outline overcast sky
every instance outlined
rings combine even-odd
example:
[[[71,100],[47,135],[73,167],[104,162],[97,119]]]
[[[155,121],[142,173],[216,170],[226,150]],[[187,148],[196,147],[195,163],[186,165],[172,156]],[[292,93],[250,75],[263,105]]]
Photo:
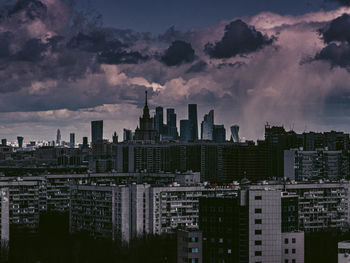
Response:
[[[149,102],[152,111],[158,105],[175,108],[179,120],[187,118],[187,103],[197,103],[199,124],[209,109],[215,109],[215,123],[225,125],[228,135],[230,125],[237,124],[241,127],[240,135],[248,139],[263,138],[264,124],[284,125],[287,129],[294,128],[297,132],[310,131],[339,130],[350,132],[349,116],[350,112],[350,1],[346,0],[282,1],[241,0],[229,1],[189,0],[167,1],[107,0],[93,1],[79,0],[75,2],[60,0],[0,0],[0,137],[14,140],[19,135],[24,136],[25,141],[42,139],[51,140],[55,138],[57,128],[61,128],[62,140],[69,140],[69,132],[76,132],[76,141],[81,142],[84,135],[90,137],[90,120],[103,119],[105,124],[104,137],[110,140],[114,130],[122,137],[122,128],[135,129],[142,111],[145,90],[149,90]]]

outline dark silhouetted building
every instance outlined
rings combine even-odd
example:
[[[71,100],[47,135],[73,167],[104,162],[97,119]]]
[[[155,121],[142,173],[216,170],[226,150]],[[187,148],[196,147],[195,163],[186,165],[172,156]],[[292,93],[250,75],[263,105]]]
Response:
[[[126,129],[124,127],[123,132],[123,141],[131,141],[133,139],[132,136],[132,131],[128,129]]]
[[[75,147],[75,133],[70,133],[70,147],[73,148]]]
[[[201,139],[204,140],[213,140],[214,119],[214,110],[212,110],[207,114],[205,114],[204,119],[201,124]]]
[[[176,114],[174,109],[170,108],[168,109],[167,110],[167,137],[174,140],[177,139],[178,133],[177,134],[176,118]]]
[[[139,121],[139,127],[137,127],[135,131],[134,140],[141,141],[156,141],[158,140],[158,136],[157,132],[154,128],[154,124],[153,120],[150,116],[147,99],[147,91],[145,91],[145,105],[143,109],[143,114]]]
[[[240,142],[239,135],[239,127],[238,125],[235,125],[231,126],[231,140],[234,142]]]
[[[188,117],[190,129],[190,140],[193,141],[197,141],[198,139],[198,126],[197,109],[197,104],[189,104],[188,107]]]
[[[116,132],[115,131],[112,137],[112,142],[115,144],[119,143],[118,142],[118,136]]]
[[[224,127],[224,125],[214,125],[213,134],[213,140],[218,143],[222,143],[226,141],[226,131]]]
[[[6,146],[7,144],[7,139],[2,139],[1,142],[2,146]]]
[[[191,139],[190,128],[190,124],[189,120],[180,120],[180,140],[183,141],[190,141]]]
[[[88,148],[88,137],[83,137],[83,148]]]
[[[92,143],[94,143],[98,141],[102,141],[103,139],[103,120],[100,120],[96,121],[92,121],[91,124],[91,129]]]
[[[59,146],[61,142],[61,134],[60,129],[57,130],[56,139],[56,144]]]
[[[18,147],[21,148],[23,148],[23,140],[24,138],[20,136],[18,136],[17,139],[18,143]]]
[[[164,134],[164,112],[163,107],[159,107],[161,106],[157,107],[156,108],[156,112],[154,118],[155,129],[158,133],[160,135]]]

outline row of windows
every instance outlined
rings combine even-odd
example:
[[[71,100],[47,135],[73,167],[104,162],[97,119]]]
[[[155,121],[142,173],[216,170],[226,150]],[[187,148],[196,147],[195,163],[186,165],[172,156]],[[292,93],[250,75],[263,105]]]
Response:
[[[284,252],[285,254],[289,254],[289,249],[285,249]],[[293,248],[292,251],[293,255],[294,254],[296,253],[296,249]]]
[[[289,243],[289,239],[287,238],[285,238],[284,241],[285,244],[288,244]],[[294,238],[292,238],[292,243],[295,244],[296,243],[296,239]]]

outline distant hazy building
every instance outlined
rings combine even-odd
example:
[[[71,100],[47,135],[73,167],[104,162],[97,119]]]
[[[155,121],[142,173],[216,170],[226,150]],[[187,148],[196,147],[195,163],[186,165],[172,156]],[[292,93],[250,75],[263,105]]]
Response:
[[[190,140],[193,141],[197,141],[198,139],[198,125],[197,108],[197,104],[189,104],[188,107],[188,117],[190,129]]]
[[[213,140],[218,143],[222,143],[226,141],[226,128],[225,130],[224,125],[214,125],[213,134]]]
[[[19,149],[23,148],[23,142],[24,138],[22,136],[18,136],[17,139],[18,144],[18,148],[21,148]]]
[[[127,129],[124,128],[123,131],[123,141],[131,141],[133,139],[132,132],[131,130]]]
[[[231,138],[233,142],[240,142],[239,135],[239,127],[238,125],[235,125],[231,126]]]
[[[70,133],[70,147],[73,148],[75,147],[75,133]]]
[[[59,146],[61,142],[61,134],[60,129],[57,129],[56,140],[56,145]]]
[[[92,143],[103,140],[103,120],[99,120],[97,121],[92,121],[91,124],[91,129]]]
[[[204,140],[213,140],[214,119],[214,110],[212,110],[207,114],[205,114],[204,119],[201,124],[201,139]]]
[[[191,139],[190,128],[190,124],[189,120],[180,120],[180,140],[183,141],[190,141]]]
[[[7,144],[7,139],[2,139],[1,141],[1,145],[4,146],[8,145]]]

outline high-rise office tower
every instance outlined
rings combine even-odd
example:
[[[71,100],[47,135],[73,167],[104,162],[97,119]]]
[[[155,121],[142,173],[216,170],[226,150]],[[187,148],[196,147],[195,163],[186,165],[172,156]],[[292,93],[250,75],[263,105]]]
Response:
[[[156,108],[156,112],[154,118],[155,126],[155,128],[160,136],[162,134],[164,133],[164,124],[163,107],[159,107],[161,106],[157,107]]]
[[[7,144],[7,139],[2,139],[1,142],[2,146],[6,146]]]
[[[190,128],[190,124],[189,120],[180,120],[180,140],[183,141],[190,141],[191,139]]]
[[[176,118],[176,114],[174,109],[170,108],[168,108],[167,111],[167,135],[171,138],[175,140],[176,138],[177,140],[177,135]]]
[[[231,138],[234,142],[238,142],[240,141],[239,138],[239,127],[238,125],[234,125],[232,126],[231,127]]]
[[[214,120],[214,110],[209,110],[211,111],[207,114],[205,114],[204,119],[201,124],[201,139],[204,140],[213,140],[213,136]]]
[[[70,133],[70,147],[73,148],[75,147],[75,133]]]
[[[118,142],[118,136],[116,132],[117,131],[115,131],[112,137],[112,140],[114,144],[117,144]]]
[[[83,148],[88,148],[88,137],[83,137]]]
[[[213,139],[215,142],[222,143],[226,141],[226,131],[224,127],[224,125],[214,125],[213,135]]]
[[[56,143],[59,147],[61,140],[61,134],[60,129],[57,129],[56,142]]]
[[[132,131],[128,129],[125,129],[124,127],[123,132],[123,141],[131,141],[132,139]]]
[[[21,136],[19,136],[17,137],[18,145],[18,146],[20,149],[23,148],[23,139],[25,139]]]
[[[92,121],[91,124],[91,131],[92,143],[103,140],[103,120],[99,120],[97,121]]]
[[[198,129],[197,112],[197,104],[189,104],[188,107],[188,117],[190,128],[190,140],[193,141],[197,141],[198,139]]]

